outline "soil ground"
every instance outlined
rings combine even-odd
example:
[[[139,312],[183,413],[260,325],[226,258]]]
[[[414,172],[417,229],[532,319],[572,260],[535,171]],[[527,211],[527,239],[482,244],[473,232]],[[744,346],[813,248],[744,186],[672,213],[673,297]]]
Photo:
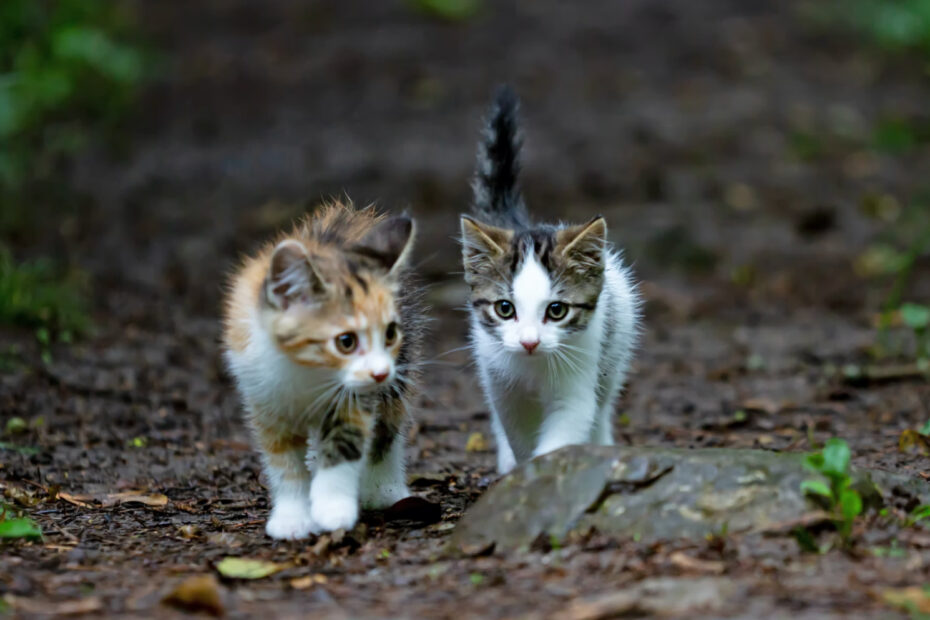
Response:
[[[642,282],[646,326],[642,346],[617,416],[617,440],[631,445],[749,447],[800,452],[833,435],[849,441],[856,464],[922,475],[928,457],[898,452],[898,436],[930,418],[930,387],[923,378],[845,382],[835,369],[867,363],[887,282],[862,278],[856,261],[889,225],[862,204],[901,205],[924,186],[930,151],[922,145],[896,157],[869,149],[867,136],[883,117],[925,118],[930,87],[914,60],[881,57],[857,40],[813,28],[797,2],[724,0],[530,1],[488,3],[485,12],[464,22],[438,22],[400,2],[211,1],[139,3],[143,26],[165,56],[164,77],[142,99],[123,154],[92,152],[73,170],[75,186],[86,198],[74,214],[45,222],[42,235],[19,241],[22,252],[56,250],[78,261],[93,276],[95,332],[72,346],[57,345],[45,367],[30,333],[6,329],[1,338],[21,347],[21,363],[0,378],[0,416],[45,421],[14,440],[39,452],[0,451],[0,481],[7,495],[27,503],[45,533],[44,543],[2,543],[0,590],[23,616],[70,609],[148,617],[182,613],[160,601],[185,576],[213,571],[213,564],[229,554],[291,564],[264,580],[222,582],[224,608],[230,616],[407,617],[584,617],[576,601],[658,576],[721,574],[739,589],[713,616],[760,618],[890,617],[877,595],[883,588],[927,583],[930,573],[930,534],[872,515],[859,521],[854,550],[804,555],[789,536],[748,546],[737,535],[718,542],[650,544],[595,536],[557,550],[455,559],[441,553],[456,518],[495,480],[493,450],[465,451],[472,432],[490,438],[487,414],[464,350],[465,316],[454,241],[458,213],[464,210],[480,116],[495,85],[508,80],[523,96],[526,137],[524,185],[530,208],[541,217],[581,220],[601,212]],[[238,258],[321,198],[346,191],[355,201],[413,213],[420,223],[418,258],[436,321],[408,460],[415,492],[442,507],[435,524],[368,513],[364,527],[340,541],[273,542],[263,534],[268,502],[232,385],[219,357],[217,318],[222,279]],[[91,499],[122,492],[142,493],[154,506],[130,502],[102,508]],[[909,297],[928,299],[930,279],[924,263],[916,269]]]

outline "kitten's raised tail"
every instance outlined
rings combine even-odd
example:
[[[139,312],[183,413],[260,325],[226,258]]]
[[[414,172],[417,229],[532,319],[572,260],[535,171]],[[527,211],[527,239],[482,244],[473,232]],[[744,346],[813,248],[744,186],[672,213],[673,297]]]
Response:
[[[517,182],[519,170],[519,156],[522,140],[518,125],[519,100],[511,88],[505,85],[497,89],[478,147],[476,170],[472,185],[474,196],[472,211],[477,218],[487,224],[510,228],[526,228],[530,222]]]

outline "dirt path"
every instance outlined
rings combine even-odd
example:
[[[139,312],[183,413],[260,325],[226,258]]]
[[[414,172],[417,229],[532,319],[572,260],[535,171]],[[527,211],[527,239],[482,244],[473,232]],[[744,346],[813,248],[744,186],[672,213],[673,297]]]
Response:
[[[470,433],[489,435],[486,413],[463,351],[465,326],[453,243],[457,214],[465,205],[478,119],[494,84],[510,80],[525,98],[526,190],[533,211],[580,220],[601,211],[643,280],[648,331],[616,426],[621,440],[635,445],[722,446],[805,451],[809,436],[847,438],[858,464],[921,474],[927,457],[897,453],[897,436],[929,419],[930,385],[915,379],[866,384],[841,380],[834,369],[865,362],[875,337],[871,321],[887,289],[856,274],[854,263],[886,225],[860,208],[867,196],[892,196],[902,203],[921,189],[930,154],[924,144],[897,158],[871,152],[854,140],[809,144],[837,123],[865,136],[883,116],[920,117],[930,89],[902,64],[884,60],[840,37],[815,35],[786,2],[636,0],[574,4],[549,1],[490,3],[486,13],[466,23],[445,24],[418,15],[401,4],[273,2],[168,2],[143,4],[144,23],[166,55],[168,78],[147,95],[137,118],[131,159],[92,155],[75,171],[79,186],[95,203],[65,234],[67,246],[94,275],[97,332],[87,341],[53,350],[53,363],[43,370],[29,333],[3,332],[3,339],[23,346],[25,364],[0,378],[0,416],[45,420],[15,441],[38,452],[0,451],[0,481],[6,494],[28,504],[46,533],[45,544],[0,542],[0,590],[26,615],[80,599],[93,611],[145,616],[176,613],[159,601],[184,576],[205,572],[228,554],[291,564],[268,579],[222,584],[229,615],[288,614],[327,617],[586,617],[572,602],[656,576],[722,575],[737,586],[721,617],[855,618],[888,614],[872,594],[884,587],[926,583],[930,572],[930,537],[872,516],[859,524],[857,553],[801,554],[788,536],[751,548],[739,540],[649,545],[598,537],[546,553],[449,559],[440,552],[460,513],[494,480],[492,452],[465,452]],[[360,203],[408,209],[421,220],[420,259],[437,320],[409,466],[416,492],[441,506],[441,521],[427,524],[368,514],[365,527],[341,541],[272,542],[262,535],[268,504],[217,345],[218,281],[235,259],[322,195],[346,191]],[[140,492],[151,505],[130,502],[102,508],[93,500]],[[930,296],[930,270],[919,269],[911,293],[916,300]]]

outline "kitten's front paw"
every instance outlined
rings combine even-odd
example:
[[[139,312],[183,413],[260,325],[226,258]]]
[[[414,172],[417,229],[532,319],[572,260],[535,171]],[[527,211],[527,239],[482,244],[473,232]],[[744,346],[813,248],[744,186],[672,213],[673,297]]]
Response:
[[[365,494],[362,501],[364,507],[369,509],[380,510],[388,508],[403,499],[411,496],[410,492],[406,486],[401,484],[395,485],[390,485],[379,486]]]
[[[315,527],[309,509],[305,502],[288,502],[274,507],[266,524],[266,532],[269,537],[276,539],[300,539],[308,537]]]
[[[337,495],[313,501],[311,505],[310,516],[317,532],[324,532],[342,529],[351,530],[357,522],[359,510],[357,499],[349,496]]]

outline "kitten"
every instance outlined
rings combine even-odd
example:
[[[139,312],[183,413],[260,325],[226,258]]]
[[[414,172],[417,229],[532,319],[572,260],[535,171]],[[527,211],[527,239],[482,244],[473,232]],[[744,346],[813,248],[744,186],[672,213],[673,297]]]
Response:
[[[371,208],[359,210],[338,203],[329,205],[296,225],[294,230],[246,260],[233,277],[225,305],[223,339],[226,359],[244,403],[248,422],[257,440],[270,490],[272,507],[265,531],[273,538],[290,539],[356,525],[360,505],[382,509],[409,495],[404,475],[404,448],[409,399],[414,379],[423,317],[407,275],[407,262],[413,238],[413,223],[408,217],[381,217]]]
[[[508,473],[517,463],[573,443],[611,444],[614,406],[630,363],[637,338],[639,300],[628,269],[607,240],[606,222],[599,216],[582,225],[532,224],[517,185],[521,141],[517,125],[518,100],[506,87],[497,93],[479,148],[474,189],[473,215],[460,218],[465,279],[470,287],[470,338],[497,440],[499,473]]]

